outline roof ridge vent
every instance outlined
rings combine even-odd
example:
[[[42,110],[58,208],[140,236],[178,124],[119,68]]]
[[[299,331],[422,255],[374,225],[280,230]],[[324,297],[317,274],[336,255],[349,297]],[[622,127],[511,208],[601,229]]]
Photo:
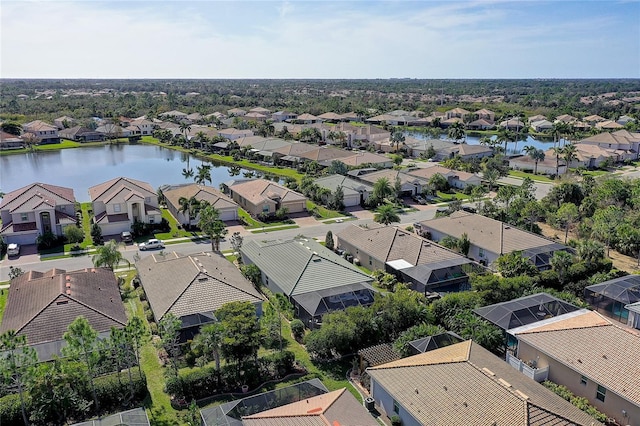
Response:
[[[483,366],[482,371],[491,376],[495,376],[495,373],[489,369],[485,367],[484,368]]]
[[[499,378],[498,381],[500,384],[507,388],[511,388],[513,386],[510,383],[505,380],[501,378]]]

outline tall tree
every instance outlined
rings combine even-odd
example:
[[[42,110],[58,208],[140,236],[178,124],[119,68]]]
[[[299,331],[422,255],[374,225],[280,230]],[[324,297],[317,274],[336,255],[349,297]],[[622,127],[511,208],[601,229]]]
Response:
[[[203,184],[207,181],[212,184],[211,173],[211,165],[205,164],[196,167],[197,171],[194,180],[197,183],[201,185]]]
[[[113,271],[115,267],[121,263],[126,262],[130,267],[130,262],[124,258],[121,252],[120,252],[118,243],[114,240],[111,240],[102,246],[99,246],[96,250],[96,254],[92,257],[92,261],[95,267],[100,267],[104,266],[107,267]]]
[[[461,139],[465,139],[466,134],[463,122],[456,122],[449,126],[448,131],[447,133],[449,138],[454,140],[457,144]]]
[[[79,316],[69,325],[63,337],[67,345],[62,350],[63,355],[83,363],[86,367],[88,377],[96,410],[99,412],[99,403],[96,392],[94,380],[97,375],[96,368],[99,359],[98,348],[98,333],[89,323],[85,317]]]
[[[205,208],[200,211],[199,228],[211,239],[212,249],[214,251],[218,251],[220,242],[228,232],[226,226],[222,220],[220,220],[219,211],[209,204]]]
[[[372,197],[378,205],[384,202],[385,199],[393,195],[393,189],[389,181],[386,177],[382,177],[377,180],[374,184],[372,193]]]
[[[565,172],[566,174],[569,170],[570,165],[573,161],[577,160],[577,148],[574,144],[570,143],[564,146],[562,152],[564,162],[565,160],[566,168]]]
[[[564,242],[566,245],[568,237],[568,233],[571,227],[580,217],[578,208],[575,204],[571,203],[563,203],[556,213],[556,217],[557,219],[565,229],[565,235]]]
[[[37,355],[34,349],[27,345],[27,341],[26,337],[17,335],[14,330],[10,330],[0,335],[0,376],[4,383],[14,386],[18,389],[21,407],[21,411],[24,424],[28,426],[30,424],[26,409],[25,394],[26,388],[34,377]]]
[[[220,355],[222,339],[224,334],[224,330],[221,323],[214,323],[203,326],[200,330],[199,334],[195,336],[191,344],[191,348],[201,352],[207,361],[212,358],[215,362],[216,370],[219,375],[220,369]]]
[[[525,146],[523,150],[527,153],[527,154],[534,162],[534,174],[537,174],[538,166],[539,161],[544,161],[545,157],[545,155],[544,151],[533,146],[529,145],[530,146]]]
[[[140,356],[142,347],[148,337],[148,331],[142,319],[134,315],[127,323],[125,327],[125,334],[131,345],[137,362],[140,377],[142,377],[141,362]]]
[[[574,262],[574,257],[569,253],[565,251],[556,251],[551,258],[550,261],[552,268],[558,275],[559,280],[561,285],[564,286],[567,276],[568,272],[570,268]]]
[[[158,324],[158,330],[161,340],[161,346],[166,352],[170,360],[171,372],[176,378],[178,375],[178,357],[180,353],[180,349],[179,345],[180,339],[181,320],[172,313],[166,313]]]
[[[255,359],[260,345],[260,325],[257,318],[255,306],[249,302],[231,302],[223,305],[216,313],[218,320],[223,331],[221,343],[221,353],[228,362],[235,362],[238,366],[248,359]]]
[[[328,249],[333,251],[334,247],[334,241],[333,234],[331,230],[328,230],[325,237],[325,247]]]

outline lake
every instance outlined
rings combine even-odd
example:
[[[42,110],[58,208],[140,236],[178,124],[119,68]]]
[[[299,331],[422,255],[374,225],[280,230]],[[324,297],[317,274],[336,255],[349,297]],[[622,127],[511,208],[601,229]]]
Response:
[[[518,155],[523,153],[523,148],[526,146],[532,146],[545,151],[555,146],[552,140],[538,140],[528,134],[526,140],[517,141],[517,144],[509,143],[507,147],[507,155]],[[432,136],[419,132],[405,132],[405,135],[416,139],[425,140],[432,139]],[[466,135],[466,143],[472,145],[479,145],[480,137]],[[450,140],[444,133],[439,139],[446,140]],[[495,135],[490,138],[495,139]],[[564,139],[560,141],[564,144]]]
[[[190,167],[196,172],[196,166],[203,164],[201,160],[188,154],[158,146],[131,144],[116,144],[110,145],[75,148],[4,156],[0,157],[0,190],[6,193],[27,185],[38,182],[73,188],[76,200],[80,202],[90,201],[87,188],[117,177],[127,177],[147,182],[155,188],[165,184],[177,184],[193,182],[193,178],[185,179],[182,175],[182,171],[186,166],[189,158]],[[221,183],[232,179],[227,166],[220,166],[204,161],[212,166],[211,171],[212,184],[206,183],[217,188]]]

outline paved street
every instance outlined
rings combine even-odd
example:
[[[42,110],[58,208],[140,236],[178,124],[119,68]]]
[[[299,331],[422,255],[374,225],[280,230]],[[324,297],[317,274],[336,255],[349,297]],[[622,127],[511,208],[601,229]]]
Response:
[[[256,240],[287,239],[302,234],[308,237],[323,239],[329,229],[335,234],[351,224],[369,224],[373,222],[371,211],[356,212],[354,216],[363,218],[347,220],[340,223],[324,224],[313,219],[297,221],[301,228],[269,231],[263,233],[253,234],[239,226],[229,228],[229,236],[238,229],[247,241]],[[93,266],[90,255],[85,255],[68,258],[49,260],[41,260],[38,254],[25,254],[15,259],[4,259],[0,265],[0,281],[8,281],[9,266],[19,267],[26,271],[31,270],[44,271],[54,268],[69,270],[76,270]],[[419,211],[402,214],[400,226],[405,227],[415,222],[432,219],[435,215],[437,206],[431,205],[427,206],[421,206]],[[192,254],[211,250],[211,244],[207,240],[197,242],[187,242],[167,245],[166,251],[175,251],[185,254]],[[127,245],[123,251],[124,257],[133,264],[136,253],[143,258],[158,251],[138,251],[136,245]],[[230,243],[226,240],[222,242],[220,247],[222,251],[231,249]]]

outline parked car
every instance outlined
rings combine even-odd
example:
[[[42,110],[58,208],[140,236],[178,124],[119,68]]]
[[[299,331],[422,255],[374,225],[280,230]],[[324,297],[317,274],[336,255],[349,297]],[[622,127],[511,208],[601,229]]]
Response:
[[[165,248],[165,247],[164,243],[160,240],[156,239],[150,239],[146,242],[140,243],[138,245],[139,250],[147,250]]]
[[[414,201],[415,201],[422,205],[427,204],[427,200],[421,195],[417,195],[413,196]]]
[[[15,243],[12,243],[7,246],[7,254],[9,257],[14,256],[19,256],[20,252],[20,247],[19,245]]]
[[[133,238],[131,232],[125,231],[121,233],[121,241],[125,243],[129,243],[133,242]]]
[[[462,206],[461,209],[466,212],[472,213],[476,213],[478,211],[474,208],[469,206]]]

